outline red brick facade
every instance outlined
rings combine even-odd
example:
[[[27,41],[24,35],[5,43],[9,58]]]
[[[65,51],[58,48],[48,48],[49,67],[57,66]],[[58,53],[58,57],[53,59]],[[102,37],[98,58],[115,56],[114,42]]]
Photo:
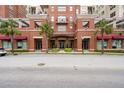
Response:
[[[63,49],[67,47],[70,47],[76,51],[81,52],[85,50],[91,51],[91,52],[97,49],[98,44],[97,44],[100,39],[97,38],[97,35],[93,35],[96,31],[94,23],[94,17],[90,15],[80,15],[80,6],[66,6],[66,11],[58,11],[58,6],[48,6],[48,14],[46,15],[33,16],[30,18],[25,19],[21,19],[29,24],[29,27],[23,27],[21,26],[17,28],[22,32],[22,34],[20,37],[20,38],[14,40],[14,48],[16,49],[20,49],[20,47],[19,43],[17,44],[18,41],[25,41],[26,43],[27,48],[26,49],[30,51],[35,51],[39,50],[43,52],[47,51],[46,50],[46,40],[45,35],[41,36],[39,34],[39,30],[36,25],[36,22],[40,22],[40,24],[42,24],[48,22],[54,28],[54,32],[52,37],[49,41],[49,43],[48,45],[49,49],[55,48],[59,48]],[[105,38],[105,39],[107,42],[107,48],[105,49],[115,49],[112,45],[113,40],[120,40],[119,43],[120,41],[122,45],[120,49],[124,49],[124,36],[118,37],[115,39],[113,38],[115,37],[111,36],[115,34],[110,34],[111,38]],[[5,36],[2,35],[0,35],[0,47],[3,47],[3,41],[10,40],[3,37]],[[58,16],[66,17],[66,21],[62,22],[59,22]],[[62,29],[58,29],[59,25],[61,28],[62,26],[64,30],[66,26],[66,30],[65,31],[61,31]],[[115,29],[114,32],[120,31],[120,32],[124,30],[119,30]],[[25,36],[26,37],[24,40],[21,36]],[[70,16],[72,18],[72,22],[70,19]],[[50,19],[54,16],[53,20]],[[84,21],[84,25],[83,27],[83,23]],[[53,11],[52,9],[54,7]],[[59,31],[57,30],[61,30]],[[98,35],[100,35],[99,33]],[[4,43],[6,43],[5,41]]]
[[[0,17],[5,18],[25,18],[26,16],[26,6],[22,5],[0,5]]]

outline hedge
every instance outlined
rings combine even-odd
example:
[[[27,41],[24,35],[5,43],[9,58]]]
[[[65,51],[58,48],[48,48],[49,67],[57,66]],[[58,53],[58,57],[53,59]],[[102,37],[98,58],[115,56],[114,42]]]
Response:
[[[124,53],[124,50],[104,50],[104,52],[108,52],[117,53]],[[95,50],[95,52],[101,52],[101,50]]]
[[[14,50],[14,52],[29,52],[29,50]],[[11,53],[11,50],[10,51]]]
[[[72,48],[65,48],[64,51],[67,52],[72,52]]]
[[[55,52],[59,52],[61,50],[58,48],[54,48],[50,51]]]

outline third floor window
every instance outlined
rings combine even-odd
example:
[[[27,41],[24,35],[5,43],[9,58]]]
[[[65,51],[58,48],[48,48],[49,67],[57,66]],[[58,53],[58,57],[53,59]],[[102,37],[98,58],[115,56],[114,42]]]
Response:
[[[66,7],[67,6],[61,5],[59,6],[58,7],[58,11],[61,12],[66,11]]]

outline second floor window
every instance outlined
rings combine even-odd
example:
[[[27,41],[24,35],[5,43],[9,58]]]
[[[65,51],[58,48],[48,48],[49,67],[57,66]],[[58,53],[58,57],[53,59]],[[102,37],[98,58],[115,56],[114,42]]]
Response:
[[[58,25],[58,32],[66,32],[66,25]]]

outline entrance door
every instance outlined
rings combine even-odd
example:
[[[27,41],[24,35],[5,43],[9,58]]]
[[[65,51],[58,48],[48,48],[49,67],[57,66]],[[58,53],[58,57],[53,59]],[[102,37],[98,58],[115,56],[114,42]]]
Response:
[[[83,50],[88,50],[89,48],[89,39],[83,39],[82,46]]]
[[[64,43],[65,41],[64,40],[60,40],[60,49],[64,49]]]
[[[56,48],[55,41],[56,40],[51,40],[50,42],[51,46],[50,44],[51,48]]]
[[[40,39],[35,39],[35,50],[41,50],[42,46],[42,40]]]

